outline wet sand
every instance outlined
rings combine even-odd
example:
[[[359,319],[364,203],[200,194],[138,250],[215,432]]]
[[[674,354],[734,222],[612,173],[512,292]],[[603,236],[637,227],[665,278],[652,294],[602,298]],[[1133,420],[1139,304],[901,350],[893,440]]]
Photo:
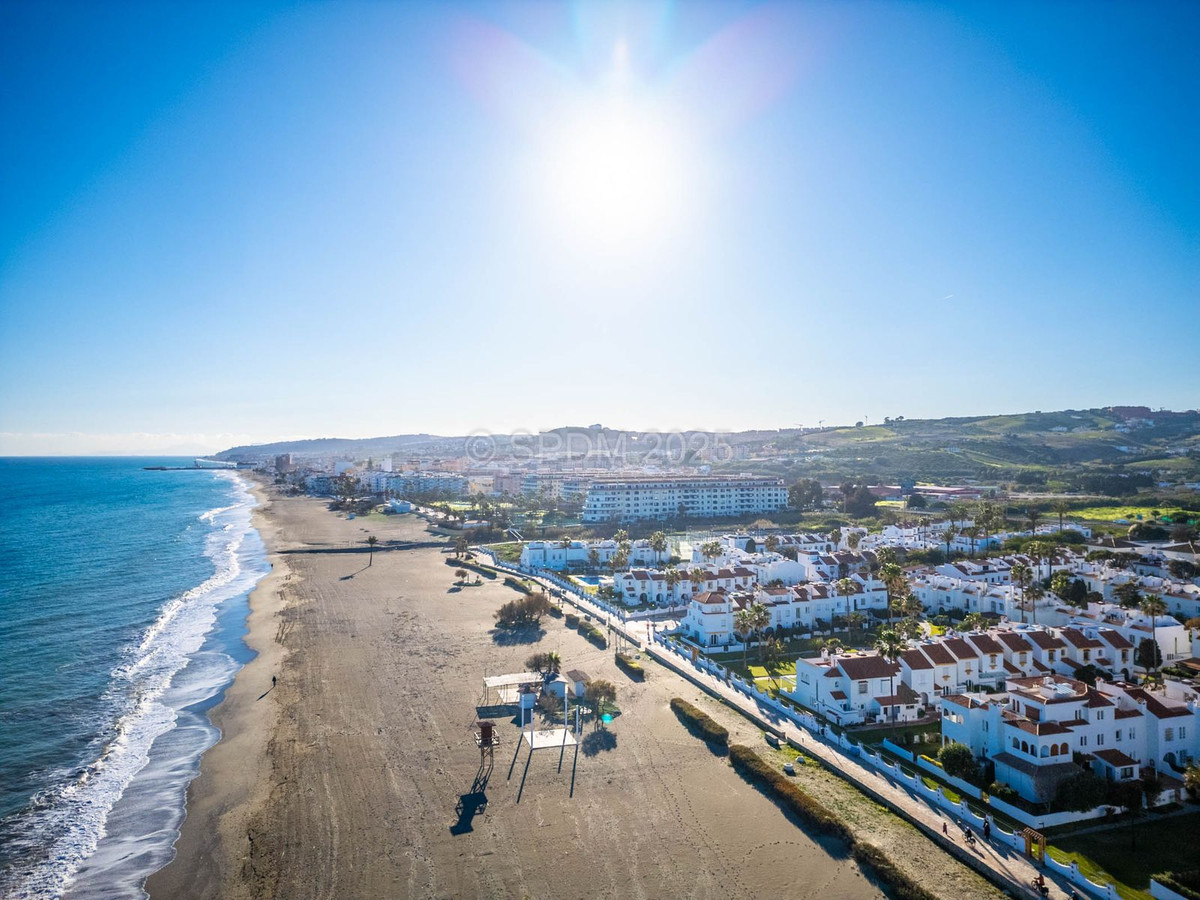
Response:
[[[267,497],[255,516],[275,568],[252,595],[249,642],[260,655],[243,669],[213,717],[224,737],[203,759],[201,775],[191,786],[176,860],[147,881],[153,898],[602,897],[878,897],[881,893],[835,843],[815,841],[680,726],[667,704],[677,694],[702,704],[733,729],[735,740],[761,743],[759,732],[670,673],[652,665],[648,682],[636,684],[614,667],[611,650],[599,650],[549,617],[537,642],[512,644],[492,631],[493,611],[516,594],[498,581],[458,589],[444,539],[414,516],[344,519],[316,499]],[[557,649],[567,670],[577,668],[616,684],[621,713],[605,732],[588,726],[579,749],[528,752],[509,713],[496,715],[501,737],[482,810],[467,802],[481,765],[473,731],[484,675],[520,671],[529,653]],[[370,533],[381,541],[369,567],[365,539]]]

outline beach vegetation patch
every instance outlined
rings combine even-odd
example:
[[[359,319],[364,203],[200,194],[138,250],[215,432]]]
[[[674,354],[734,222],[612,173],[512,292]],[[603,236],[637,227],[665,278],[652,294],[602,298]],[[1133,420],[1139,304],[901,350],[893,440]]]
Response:
[[[704,740],[714,747],[723,748],[728,746],[729,733],[727,729],[697,707],[686,700],[677,697],[670,700],[670,707],[682,724],[694,735]]]
[[[544,593],[538,592],[503,604],[495,614],[497,626],[506,629],[515,629],[538,624],[543,616],[549,612],[550,604]]]
[[[617,667],[623,671],[631,678],[638,681],[645,680],[645,670],[641,664],[627,653],[617,652],[615,655],[615,660]]]
[[[602,649],[607,648],[607,639],[603,631],[590,622],[581,622],[578,627],[578,631],[583,637],[596,646]]]

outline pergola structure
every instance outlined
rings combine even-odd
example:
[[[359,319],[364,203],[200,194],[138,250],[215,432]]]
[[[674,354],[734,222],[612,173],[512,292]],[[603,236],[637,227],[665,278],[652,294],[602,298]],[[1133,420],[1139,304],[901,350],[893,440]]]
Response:
[[[484,677],[484,692],[482,706],[491,706],[492,692],[496,691],[497,701],[500,705],[512,705],[516,703],[522,688],[526,686],[542,686],[544,679],[543,674],[534,672],[519,673],[489,676]]]

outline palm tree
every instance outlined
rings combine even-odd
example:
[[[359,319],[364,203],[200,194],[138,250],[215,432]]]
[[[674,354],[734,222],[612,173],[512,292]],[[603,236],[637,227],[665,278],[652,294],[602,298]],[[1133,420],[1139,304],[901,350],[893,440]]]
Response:
[[[769,626],[771,619],[770,612],[765,606],[757,602],[753,602],[750,607],[750,623],[756,637],[761,637],[761,633]]]
[[[594,571],[598,569],[600,564],[600,555],[598,550],[595,546],[589,549],[588,556],[588,563],[590,568]]]
[[[1054,502],[1051,508],[1058,515],[1059,523],[1059,534],[1061,535],[1064,529],[1064,516],[1070,509],[1070,504],[1064,500],[1060,499]]]
[[[660,531],[655,531],[649,539],[649,544],[651,548],[655,553],[656,562],[661,559],[662,554],[668,549],[668,541],[664,532]]]
[[[365,540],[369,547],[369,566],[373,565],[373,554],[375,547],[378,542],[378,537],[371,535]]]
[[[766,537],[764,545],[766,551],[770,553],[774,553],[778,551],[779,545],[779,539],[775,534],[771,534]]]
[[[851,532],[847,538],[847,542],[850,549],[856,551],[860,544],[863,534],[860,532]]]
[[[945,543],[946,549],[946,555],[948,559],[950,555],[950,546],[957,535],[956,529],[952,526],[945,529],[940,536],[941,540]]]
[[[981,533],[981,527],[977,524],[969,527],[964,530],[964,534],[971,540],[970,548],[970,557],[973,559],[975,555],[977,541]]]
[[[1020,606],[1022,613],[1022,622],[1025,623],[1025,609],[1024,602],[1025,592],[1032,581],[1032,573],[1029,567],[1023,563],[1016,563],[1012,565],[1010,572],[1010,582],[1013,587],[1020,588],[1022,593],[1022,598]]]
[[[697,568],[693,568],[690,572],[688,576],[694,587],[694,594],[704,584],[707,579],[707,574],[703,569]]]
[[[1036,608],[1037,604],[1045,595],[1045,589],[1040,580],[1033,579],[1031,583],[1025,590],[1025,597],[1029,599],[1030,605],[1032,624],[1036,625]]]
[[[664,571],[663,575],[670,599],[670,605],[673,609],[675,605],[675,588],[684,576],[673,566],[668,566]]]
[[[915,620],[919,619],[924,610],[924,606],[920,599],[915,593],[909,592],[902,600],[900,606],[900,611],[902,615]]]
[[[1037,527],[1043,517],[1040,511],[1033,507],[1029,507],[1026,512],[1026,520],[1031,534],[1036,532]]]
[[[1034,541],[1026,545],[1026,552],[1032,556],[1037,563],[1036,572],[1036,580],[1043,580],[1041,568],[1041,562],[1044,557],[1046,561],[1047,571],[1046,578],[1050,577],[1054,551],[1056,545],[1048,541]]]
[[[1147,593],[1141,601],[1141,609],[1144,614],[1150,616],[1152,624],[1152,639],[1157,641],[1156,632],[1156,621],[1158,616],[1166,615],[1168,611],[1167,604],[1162,600],[1160,596],[1152,593]],[[1152,658],[1156,660],[1159,659],[1159,654],[1155,653]]]
[[[903,571],[898,564],[892,562],[883,565],[880,571],[880,577],[884,584],[887,595],[887,600],[889,627],[893,624],[893,603],[906,593],[908,584]]]
[[[743,646],[743,668],[747,669],[747,656],[749,639],[754,629],[751,619],[750,607],[745,607],[736,611],[734,615],[734,630],[742,640]]]
[[[716,540],[711,540],[701,544],[701,553],[706,560],[711,560],[721,555],[722,549],[720,542]]]
[[[875,644],[875,649],[879,655],[893,665],[896,663],[904,649],[904,643],[895,630],[890,628],[881,631]],[[894,672],[889,675],[889,689],[894,697]],[[893,723],[895,720],[895,705],[889,704]]]
[[[847,631],[849,634],[850,626],[850,616],[852,612],[852,602],[850,598],[858,592],[858,583],[849,578],[842,578],[836,582],[836,586],[838,594],[846,598],[847,622]]]
[[[836,549],[840,544],[842,533],[840,528],[834,528],[829,533],[829,539]]]

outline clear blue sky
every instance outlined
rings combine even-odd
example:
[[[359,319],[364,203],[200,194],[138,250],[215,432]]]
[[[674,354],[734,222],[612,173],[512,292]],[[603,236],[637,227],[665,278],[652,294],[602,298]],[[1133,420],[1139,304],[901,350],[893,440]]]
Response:
[[[599,422],[614,426],[744,428],[1136,403],[1187,409],[1200,403],[1200,6],[1195,3],[481,4],[37,3],[0,5],[0,452],[203,451],[246,440],[548,427]]]

